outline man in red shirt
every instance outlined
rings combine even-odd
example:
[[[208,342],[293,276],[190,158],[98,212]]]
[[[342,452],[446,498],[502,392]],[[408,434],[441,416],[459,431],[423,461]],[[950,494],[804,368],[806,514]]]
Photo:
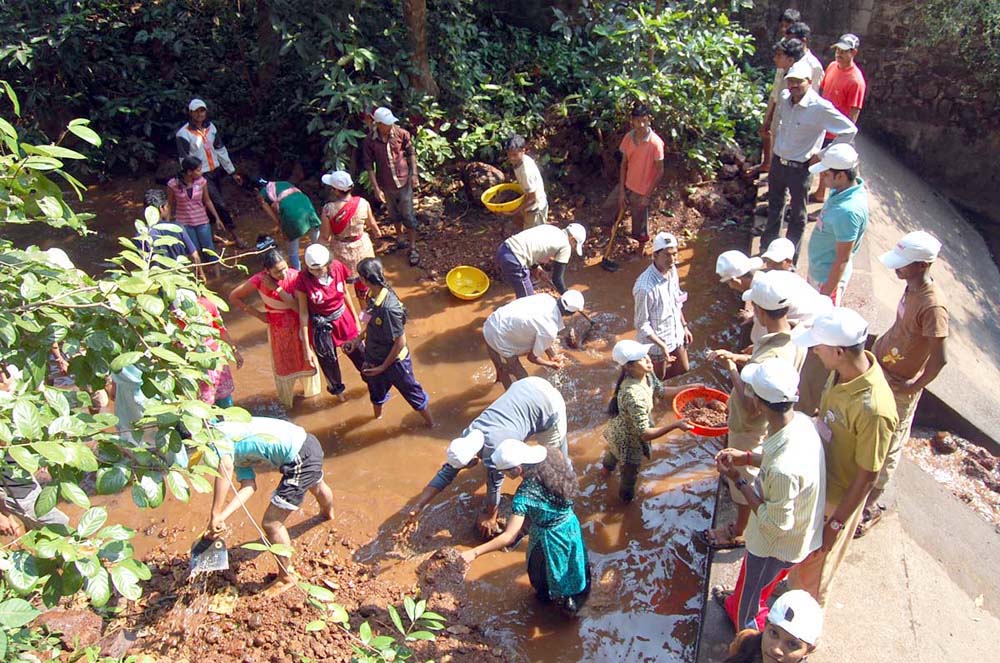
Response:
[[[631,114],[631,129],[623,138],[620,145],[622,157],[619,188],[619,210],[624,209],[627,203],[631,215],[632,223],[632,235],[643,247],[649,240],[648,211],[652,195],[663,176],[664,142],[650,127],[651,112],[645,105],[637,104]]]
[[[827,66],[821,87],[823,97],[831,102],[836,109],[856,124],[865,97],[866,83],[863,73],[854,62],[860,41],[856,35],[846,32],[834,46],[836,60]],[[826,188],[821,179],[815,192],[809,199],[812,202],[824,202],[826,193]],[[825,136],[827,141],[832,140],[832,133]]]

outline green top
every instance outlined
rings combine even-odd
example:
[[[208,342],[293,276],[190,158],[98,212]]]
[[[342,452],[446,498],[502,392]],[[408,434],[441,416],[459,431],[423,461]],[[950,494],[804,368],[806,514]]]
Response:
[[[284,181],[275,181],[274,186],[276,196],[279,200],[278,209],[281,231],[288,240],[297,239],[307,234],[310,230],[321,226],[321,221],[311,201],[307,195],[298,190],[281,199],[281,195],[286,189],[295,188],[291,183]],[[265,201],[271,205],[273,201],[267,192],[268,186],[264,186],[258,191]]]
[[[585,590],[587,583],[587,571],[588,557],[580,524],[573,510],[572,501],[562,499],[552,494],[537,480],[525,479],[513,497],[512,512],[530,519],[529,542],[526,559],[530,559],[533,549],[540,544],[545,556],[549,593],[552,598],[575,596]]]
[[[608,443],[610,453],[622,463],[641,464],[643,457],[650,458],[650,445],[648,441],[641,440],[641,436],[645,429],[653,425],[652,414],[654,396],[661,397],[664,391],[663,384],[651,372],[642,379],[627,377],[620,386],[617,399],[620,413],[610,421],[603,434]]]

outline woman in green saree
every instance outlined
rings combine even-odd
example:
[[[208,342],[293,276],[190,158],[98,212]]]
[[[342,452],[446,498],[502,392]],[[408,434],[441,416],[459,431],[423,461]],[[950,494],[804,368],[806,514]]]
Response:
[[[468,563],[481,555],[507,547],[515,543],[526,519],[530,521],[527,567],[530,583],[543,603],[555,602],[567,614],[574,615],[584,603],[590,590],[590,566],[580,524],[573,510],[573,500],[578,490],[577,479],[569,461],[560,451],[539,445],[527,445],[522,440],[504,440],[491,456],[492,463],[509,478],[523,478],[522,482],[513,499],[512,514],[508,520],[505,531],[490,541],[463,553],[463,557]]]

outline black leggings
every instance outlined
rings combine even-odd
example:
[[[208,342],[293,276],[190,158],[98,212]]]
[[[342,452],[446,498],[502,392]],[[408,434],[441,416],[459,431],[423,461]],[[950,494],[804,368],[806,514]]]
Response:
[[[235,222],[228,208],[221,191],[221,183],[226,174],[223,168],[219,167],[203,175],[207,182],[209,196],[225,228],[231,231],[235,229]]]
[[[538,600],[543,603],[549,603],[553,600],[549,593],[546,557],[541,545],[536,545],[529,556],[527,568],[530,584],[535,589]],[[588,560],[586,567],[586,584],[584,590],[572,597],[576,602],[578,608],[582,607],[588,596],[591,588],[591,568]]]
[[[340,395],[346,388],[342,379],[342,373],[338,357],[338,351],[334,350],[333,354],[321,355],[317,352],[317,357],[320,367],[328,381],[328,391],[334,395]],[[360,374],[364,363],[364,344],[358,341],[351,353],[343,353],[348,357]],[[343,352],[342,346],[339,351]]]

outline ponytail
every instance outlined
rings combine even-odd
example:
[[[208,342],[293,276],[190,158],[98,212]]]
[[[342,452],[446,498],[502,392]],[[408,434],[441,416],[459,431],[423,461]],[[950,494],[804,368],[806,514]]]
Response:
[[[618,416],[620,411],[618,401],[618,396],[622,383],[627,376],[626,365],[622,367],[614,388],[613,394],[609,402],[607,409],[608,414],[612,417]]]

